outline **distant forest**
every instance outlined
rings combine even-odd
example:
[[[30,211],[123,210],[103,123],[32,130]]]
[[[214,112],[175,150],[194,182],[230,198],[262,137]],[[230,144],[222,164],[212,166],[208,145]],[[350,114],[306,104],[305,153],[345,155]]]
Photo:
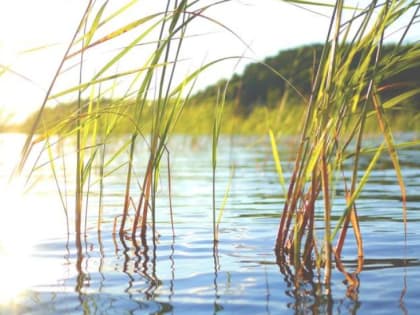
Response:
[[[309,97],[312,85],[323,48],[321,43],[282,51],[275,56],[269,57],[260,62],[249,64],[241,75],[234,75],[229,81],[229,87],[226,94],[227,101],[237,101],[239,112],[247,115],[257,106],[274,106],[286,93],[291,104],[299,104],[303,102],[302,96]],[[382,52],[382,63],[378,66],[386,69],[388,58],[401,58],[401,72],[392,76],[379,78],[378,85],[382,95],[385,99],[420,86],[420,55],[417,64],[404,64],[404,55],[407,51],[415,49],[415,45],[405,45],[399,47],[395,45],[384,45]],[[192,98],[194,103],[201,103],[215,97],[218,91],[223,89],[226,84],[227,80],[222,80],[199,92]],[[420,110],[420,92],[410,99],[407,105],[416,109]],[[356,54],[351,61],[351,68],[356,69],[364,57]],[[386,73],[386,71],[378,71],[378,73]],[[350,48],[345,46],[340,49]]]
[[[226,101],[235,105],[235,115],[246,116],[253,112],[258,107],[265,106],[273,108],[283,97],[287,96],[287,106],[303,105],[310,94],[312,85],[320,58],[323,46],[319,44],[315,44],[282,51],[275,56],[269,57],[260,62],[248,64],[241,75],[235,74],[229,80],[222,80],[191,96],[189,104],[192,111],[195,105],[214,104],[217,96],[225,87],[228,82]],[[410,63],[405,63],[404,54],[417,48],[419,52],[418,46],[412,44],[403,46],[389,45],[383,46],[381,62],[378,66],[384,68],[377,72],[384,76],[378,79],[378,90],[384,100],[408,90],[417,89],[417,93],[394,108],[404,108],[404,114],[414,111],[417,115],[420,111],[420,55],[416,64]],[[51,124],[55,124],[66,119],[77,111],[77,102],[61,104],[53,108],[45,108],[43,115],[43,121]],[[133,101],[126,100],[101,100],[101,108],[118,105],[126,108],[125,112],[129,114]],[[387,66],[389,58],[401,58],[400,72],[396,74],[393,68],[393,76],[386,76],[387,71],[383,71]],[[35,113],[20,126],[11,127],[16,130],[26,131],[35,119]],[[356,54],[352,60],[348,60],[351,68],[356,69],[364,57]],[[346,49],[345,45],[340,49]]]

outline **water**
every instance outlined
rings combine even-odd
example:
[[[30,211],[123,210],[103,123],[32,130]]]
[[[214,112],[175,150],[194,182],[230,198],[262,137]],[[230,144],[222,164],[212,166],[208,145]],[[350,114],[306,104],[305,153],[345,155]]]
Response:
[[[95,229],[98,203],[94,189],[99,185],[92,180],[92,193],[89,208],[87,235],[79,248],[75,244],[73,235],[66,237],[66,220],[49,167],[38,170],[37,184],[28,198],[14,196],[14,188],[2,194],[0,253],[0,314],[284,314],[417,314],[420,307],[420,200],[418,193],[420,185],[420,151],[411,149],[400,152],[408,195],[408,233],[405,247],[400,193],[390,161],[383,157],[357,204],[365,250],[364,270],[359,274],[360,286],[356,292],[348,292],[343,274],[334,268],[330,295],[320,294],[316,278],[297,289],[293,286],[293,273],[278,266],[273,248],[283,202],[282,193],[266,139],[237,137],[221,139],[217,176],[217,204],[221,206],[229,179],[233,178],[220,229],[220,243],[213,247],[211,217],[212,197],[210,140],[205,137],[175,137],[170,145],[172,203],[175,225],[175,237],[172,236],[166,163],[164,158],[157,205],[158,212],[156,229],[160,236],[154,243],[150,237],[140,242],[113,235],[113,223],[121,211],[121,197],[124,190],[124,168],[117,170],[105,179],[104,218],[100,234]],[[0,144],[3,152],[10,152],[0,163],[2,179],[17,161],[15,155],[23,138],[17,135],[1,135]],[[355,243],[350,232],[343,256],[344,265],[351,271],[356,267]],[[284,139],[279,148],[288,180],[292,165],[289,161],[293,156],[289,149],[290,139]],[[138,175],[145,166],[140,147],[136,164]],[[338,187],[336,209],[340,211],[343,204]],[[66,172],[71,184],[72,163],[69,159]],[[135,202],[140,195],[135,187],[132,197]],[[367,156],[362,162],[365,167],[370,162]],[[413,135],[401,135],[398,141]],[[56,160],[57,170],[62,168]],[[70,183],[67,188],[71,195]]]

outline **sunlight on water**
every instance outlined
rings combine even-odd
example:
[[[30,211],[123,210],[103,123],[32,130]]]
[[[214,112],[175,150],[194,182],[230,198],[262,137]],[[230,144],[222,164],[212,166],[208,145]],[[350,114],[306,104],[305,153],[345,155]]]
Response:
[[[205,165],[210,165],[207,146],[203,144],[202,151],[190,151],[189,141],[179,137],[180,144],[171,161],[172,173],[172,201],[175,226],[174,238],[169,218],[169,206],[164,173],[157,208],[157,230],[160,236],[155,243],[150,238],[137,240],[112,234],[114,220],[121,210],[119,200],[124,194],[126,176],[122,168],[105,180],[104,208],[101,234],[91,227],[96,227],[96,185],[91,185],[87,222],[87,235],[81,238],[81,246],[77,247],[72,230],[69,241],[66,231],[66,222],[54,179],[48,167],[38,169],[31,193],[24,196],[20,193],[23,183],[2,186],[15,163],[7,155],[0,166],[0,314],[211,314],[308,314],[373,314],[378,312],[389,315],[405,313],[415,314],[419,307],[419,221],[420,205],[417,195],[419,184],[419,151],[402,151],[401,162],[406,164],[409,229],[407,249],[404,253],[400,195],[395,180],[386,174],[394,173],[389,162],[381,169],[372,172],[367,191],[358,204],[366,253],[364,268],[359,278],[360,286],[356,292],[348,290],[342,273],[333,268],[331,297],[324,294],[318,278],[310,276],[296,288],[296,276],[292,267],[277,264],[273,249],[282,204],[281,193],[274,164],[270,159],[271,150],[263,146],[248,147],[249,138],[238,138],[232,153],[221,145],[218,184],[218,206],[222,203],[232,162],[235,166],[235,176],[220,227],[220,241],[216,248],[212,242],[211,209],[211,173]],[[349,271],[354,271],[358,262],[355,258],[355,242],[351,235],[343,261]],[[72,179],[69,175],[64,182],[68,197],[65,202],[72,206]],[[69,209],[71,231],[74,227],[74,213]],[[338,198],[342,197],[343,187],[339,186]],[[403,288],[407,289],[403,299],[400,294]],[[16,142],[16,138],[11,138],[8,144]],[[143,170],[138,164],[137,175]],[[115,154],[110,145],[109,154]],[[338,203],[337,212],[344,203]]]
[[[18,294],[35,285],[44,281],[49,278],[57,276],[56,270],[52,270],[48,264],[43,263],[41,259],[35,258],[36,252],[34,247],[39,241],[55,235],[63,235],[63,220],[59,213],[60,208],[54,204],[54,198],[48,199],[40,197],[36,195],[23,194],[18,183],[11,185],[4,185],[1,189],[0,196],[2,205],[0,213],[0,304],[5,304],[12,301]]]

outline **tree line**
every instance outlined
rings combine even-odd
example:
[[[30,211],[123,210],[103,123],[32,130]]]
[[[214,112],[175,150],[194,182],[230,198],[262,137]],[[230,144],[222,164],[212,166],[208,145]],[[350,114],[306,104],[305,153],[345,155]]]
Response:
[[[309,96],[323,48],[322,44],[314,44],[281,51],[277,55],[269,57],[260,62],[252,63],[246,66],[242,74],[234,74],[229,80],[221,80],[194,95],[192,99],[193,103],[202,103],[210,100],[229,83],[226,95],[226,101],[237,101],[239,114],[248,114],[257,106],[263,106],[274,107],[286,94],[290,104],[302,104]],[[404,65],[399,73],[387,76],[387,71],[376,71],[382,75],[378,79],[377,85],[380,93],[386,99],[420,86],[420,55],[419,62]],[[401,58],[401,63],[404,63],[404,54],[420,47],[413,44],[398,46],[394,43],[383,46],[380,67],[386,68],[389,58]],[[405,105],[420,111],[420,92],[401,105]],[[350,62],[350,66],[355,72],[364,57],[356,54]],[[342,50],[350,46],[343,45]]]
[[[225,96],[227,102],[235,104],[235,114],[246,116],[258,107],[265,106],[273,108],[285,97],[287,97],[287,106],[303,105],[309,97],[319,61],[323,50],[323,44],[314,44],[281,51],[277,55],[266,58],[262,61],[248,64],[242,74],[234,74],[229,80],[223,79],[192,95],[189,102],[191,106],[214,103],[218,94],[227,87]],[[385,99],[398,95],[405,91],[416,89],[420,91],[420,54],[417,63],[404,64],[404,55],[411,51],[420,51],[418,45],[412,44],[400,46],[393,44],[383,46],[380,67],[386,68],[389,58],[400,58],[402,66],[400,72],[389,71],[392,75],[387,76],[387,71],[377,71],[382,74],[377,83],[379,94]],[[45,108],[43,115],[43,120],[53,124],[77,113],[77,101],[59,105],[53,108]],[[134,100],[117,100],[103,99],[101,103],[101,108],[118,105],[126,115],[130,116],[130,109],[134,106]],[[403,107],[405,113],[412,110],[418,113],[420,109],[420,92],[403,101],[398,106]],[[26,131],[36,117],[36,113],[28,118],[22,125],[13,127],[14,130]],[[350,62],[350,67],[355,71],[362,60],[362,56],[355,55]],[[340,49],[347,49],[345,45]]]

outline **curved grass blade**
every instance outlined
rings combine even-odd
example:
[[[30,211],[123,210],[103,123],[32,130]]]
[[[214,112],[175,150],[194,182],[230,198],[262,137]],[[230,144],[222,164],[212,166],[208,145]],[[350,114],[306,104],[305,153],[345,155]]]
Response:
[[[56,71],[55,75],[54,75],[47,91],[44,98],[34,122],[31,127],[21,152],[21,158],[19,163],[14,173],[17,174],[21,173],[24,166],[30,153],[31,147],[31,143],[34,136],[36,130],[41,120],[42,114],[46,105],[48,99],[57,80],[61,70],[63,68],[66,58],[69,54],[77,35],[81,30],[88,13],[92,5],[92,0],[89,0],[84,13],[72,38]]]
[[[105,9],[109,1],[110,0],[108,0],[103,3],[103,4],[96,15],[89,30],[87,32],[85,36],[84,42],[85,42],[84,46],[89,46],[94,35],[98,28],[100,24],[100,21],[104,12]]]
[[[285,180],[283,170],[282,168],[278,150],[277,147],[276,140],[273,132],[271,128],[269,130],[269,134],[272,151],[272,153],[275,163],[276,169],[278,176],[285,198],[287,198],[286,195],[287,193]]]
[[[385,138],[390,157],[393,164],[394,169],[396,173],[397,179],[400,187],[403,206],[403,216],[405,236],[407,233],[407,222],[406,195],[406,190],[402,174],[401,168],[397,151],[394,144],[394,141],[391,129],[384,115],[384,110],[381,103],[378,95],[374,92],[372,100],[377,114],[378,122],[380,126],[382,132]]]
[[[221,223],[224,212],[229,196],[233,179],[234,177],[235,169],[233,165],[231,168],[231,173],[229,177],[229,179],[224,195],[223,200],[218,212],[218,216],[216,222],[216,241],[220,240],[219,239],[218,234],[219,236],[219,227]]]
[[[142,18],[130,23],[125,25],[114,31],[106,35],[92,43],[66,56],[66,60],[78,55],[84,51],[85,51],[100,44],[104,43],[122,35],[155,18],[156,17],[161,15],[161,13],[157,13],[146,17]],[[123,50],[129,50],[144,38],[149,32],[146,34],[142,33],[134,42],[136,44],[131,44]],[[159,25],[162,22],[160,21],[156,23],[153,25],[155,26]]]
[[[362,191],[369,178],[372,171],[381,155],[386,143],[387,142],[383,142],[376,150],[374,157],[373,157],[359,182],[358,186],[348,200],[347,205],[342,215],[337,222],[336,226],[331,235],[331,240],[332,242],[339,230],[342,226],[344,220],[348,213],[354,205],[354,203],[357,199]]]
[[[172,62],[170,62],[166,64],[157,64],[144,67],[126,71],[118,73],[108,76],[100,78],[93,79],[87,82],[78,85],[59,92],[50,96],[49,99],[55,99],[71,93],[76,92],[80,90],[84,90],[94,85],[101,83],[118,79],[124,77],[143,72],[156,69],[155,68],[168,66]]]

